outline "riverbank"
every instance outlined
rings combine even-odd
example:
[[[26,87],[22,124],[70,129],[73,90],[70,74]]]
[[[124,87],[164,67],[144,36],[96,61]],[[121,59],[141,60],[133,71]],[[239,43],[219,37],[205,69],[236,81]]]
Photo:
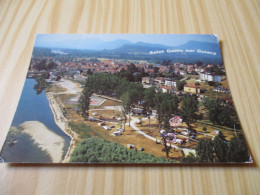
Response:
[[[25,133],[31,136],[31,137],[34,141],[42,150],[47,152],[50,156],[52,158],[52,162],[54,163],[58,163],[62,161],[62,157],[63,155],[65,142],[63,138],[49,130],[44,124],[38,121],[29,121],[25,122],[20,125],[23,129],[23,133]]]
[[[51,92],[47,92],[49,93],[46,93],[46,96],[49,101],[50,107],[53,113],[55,122],[63,132],[71,138],[70,145],[64,158],[62,161],[64,163],[68,162],[71,154],[75,148],[75,144],[77,139],[78,139],[78,135],[74,132],[71,129],[68,123],[68,121],[66,117],[64,115],[62,111],[63,110],[63,106],[61,102],[60,102],[55,98],[55,94]]]

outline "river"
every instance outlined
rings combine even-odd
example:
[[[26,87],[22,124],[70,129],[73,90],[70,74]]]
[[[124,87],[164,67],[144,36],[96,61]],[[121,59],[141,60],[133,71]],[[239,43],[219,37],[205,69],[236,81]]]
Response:
[[[64,157],[69,147],[70,141],[70,137],[65,134],[57,125],[55,122],[54,117],[44,90],[41,94],[37,94],[35,90],[34,91],[34,86],[37,82],[33,79],[26,79],[25,83],[16,112],[11,125],[19,128],[19,125],[27,121],[38,121],[42,123],[49,129],[64,139],[65,143],[64,151],[63,155]],[[33,140],[27,135],[22,135],[18,138],[18,142],[11,147],[6,143],[5,143],[0,156],[4,157],[5,161],[10,162],[50,162],[48,155],[40,152],[39,147],[34,147],[32,142],[28,147],[28,142],[31,142]],[[28,155],[25,154],[27,151]]]

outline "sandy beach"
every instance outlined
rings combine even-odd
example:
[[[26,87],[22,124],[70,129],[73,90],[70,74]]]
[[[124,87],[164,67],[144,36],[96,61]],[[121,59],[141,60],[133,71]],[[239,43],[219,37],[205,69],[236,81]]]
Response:
[[[42,123],[38,121],[29,121],[25,122],[20,125],[23,129],[23,132],[29,134],[35,142],[36,143],[43,149],[41,150],[46,150],[52,158],[52,162],[57,163],[61,162],[62,160],[63,151],[65,143],[64,139],[50,130]]]
[[[61,130],[71,138],[70,145],[66,154],[63,160],[61,161],[64,163],[68,162],[71,154],[75,147],[75,143],[78,138],[78,135],[74,132],[73,132],[68,124],[68,120],[67,119],[64,115],[62,111],[63,107],[62,103],[55,98],[55,94],[51,92],[47,92],[49,93],[46,93],[46,97],[48,98],[52,112],[53,112],[55,121],[58,126],[59,126]]]

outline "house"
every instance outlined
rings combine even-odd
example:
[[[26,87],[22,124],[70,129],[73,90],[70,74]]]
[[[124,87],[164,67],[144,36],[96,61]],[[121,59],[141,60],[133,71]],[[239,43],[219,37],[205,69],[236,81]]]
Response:
[[[150,77],[142,77],[142,84],[150,84]]]
[[[173,87],[169,86],[162,85],[161,88],[163,93],[171,93],[171,94],[175,93],[175,89]]]
[[[231,92],[229,90],[221,86],[217,86],[219,87],[216,87],[212,90],[216,92],[220,92],[228,94]]]
[[[187,71],[183,70],[181,70],[179,71],[180,75],[187,75]]]
[[[216,82],[221,82],[221,75],[217,75],[213,73],[203,72],[205,73],[200,73],[200,79],[202,80]]]
[[[192,84],[186,84],[184,87],[184,92],[195,94],[196,94],[196,95],[200,93],[200,87],[196,86],[198,85]]]
[[[157,83],[161,84],[165,82],[164,77],[156,77],[154,80],[155,83]]]
[[[176,81],[171,81],[173,80],[166,79],[165,82],[165,86],[176,87]]]

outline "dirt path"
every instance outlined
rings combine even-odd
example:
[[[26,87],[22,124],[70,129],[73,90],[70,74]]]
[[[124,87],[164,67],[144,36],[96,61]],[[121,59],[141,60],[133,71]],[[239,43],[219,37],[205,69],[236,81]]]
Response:
[[[70,156],[72,152],[75,148],[75,144],[77,139],[78,139],[78,135],[73,131],[71,129],[68,123],[69,123],[68,119],[65,117],[62,111],[63,106],[62,103],[57,100],[52,92],[48,92],[47,94],[46,92],[46,96],[49,101],[50,107],[53,113],[55,122],[59,126],[61,130],[71,138],[70,145],[64,158],[62,162],[64,163],[69,161]]]

